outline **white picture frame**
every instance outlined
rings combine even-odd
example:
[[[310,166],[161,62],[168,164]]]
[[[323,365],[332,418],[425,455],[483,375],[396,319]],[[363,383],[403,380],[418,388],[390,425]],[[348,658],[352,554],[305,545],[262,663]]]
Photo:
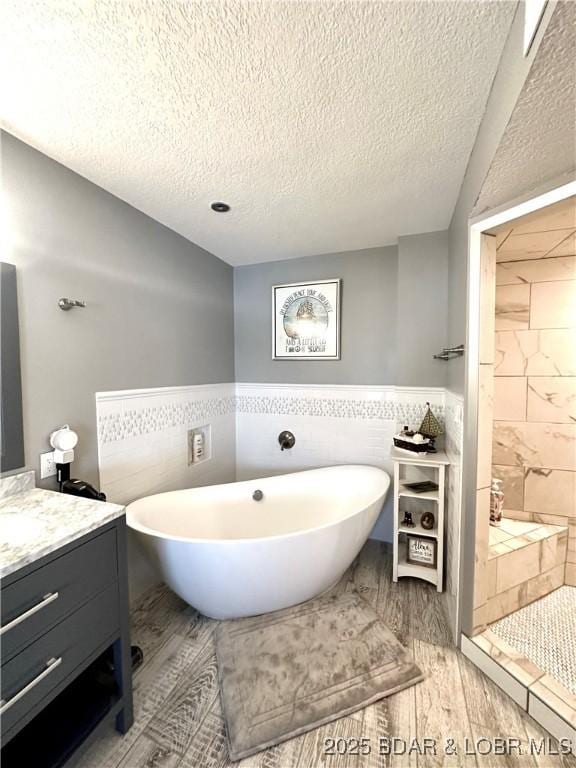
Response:
[[[272,286],[272,359],[277,360],[340,360],[340,312],[341,278],[313,281],[278,285]]]

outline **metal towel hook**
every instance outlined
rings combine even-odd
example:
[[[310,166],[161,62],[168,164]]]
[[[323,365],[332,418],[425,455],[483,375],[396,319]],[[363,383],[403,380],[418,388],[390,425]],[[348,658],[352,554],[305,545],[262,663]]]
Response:
[[[79,300],[74,300],[67,298],[60,298],[58,301],[58,305],[60,309],[64,311],[68,311],[75,307],[86,307],[86,302]]]
[[[465,347],[463,343],[459,345],[454,347],[448,348],[444,348],[442,352],[438,354],[433,355],[433,359],[439,359],[447,361],[455,358],[463,356],[465,352]]]

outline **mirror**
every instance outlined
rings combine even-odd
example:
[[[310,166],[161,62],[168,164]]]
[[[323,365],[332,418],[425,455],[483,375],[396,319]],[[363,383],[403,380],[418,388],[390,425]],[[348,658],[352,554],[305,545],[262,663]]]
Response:
[[[24,451],[19,333],[16,270],[14,265],[0,262],[0,396],[1,401],[0,424],[0,471],[3,472],[23,467],[25,462]]]

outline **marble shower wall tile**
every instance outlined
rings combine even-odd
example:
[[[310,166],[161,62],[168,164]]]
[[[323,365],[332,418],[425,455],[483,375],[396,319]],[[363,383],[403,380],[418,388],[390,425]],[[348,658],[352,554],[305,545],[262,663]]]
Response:
[[[493,463],[512,466],[536,467],[576,471],[576,424],[559,424],[494,421],[493,446]]]
[[[526,420],[527,389],[526,378],[522,376],[514,377],[501,377],[494,377],[494,409],[493,416],[494,420],[522,421]]]
[[[505,517],[565,527],[574,519],[575,524],[565,536],[542,542],[539,551],[539,569],[553,574],[554,587],[561,585],[566,565],[567,584],[576,582],[576,563],[564,562],[576,548],[576,223],[573,200],[525,217],[518,226],[497,236],[493,408],[492,473],[503,481]],[[494,583],[494,573],[489,573],[489,600],[482,610],[482,620],[489,621],[550,590],[549,578],[531,573],[536,564],[529,559],[533,546],[513,554],[521,563],[507,562],[500,578],[510,583]],[[528,582],[514,584],[523,571]]]
[[[546,330],[503,331],[495,333],[495,375],[528,376],[576,376],[576,351],[575,334],[572,329],[550,329]]]
[[[477,491],[476,496],[475,554],[474,589],[473,608],[477,609],[486,603],[488,596],[488,568],[489,538],[490,488],[485,488]]]
[[[576,377],[529,377],[528,382],[527,418],[531,422],[548,422],[571,423],[576,422]],[[510,416],[510,421],[515,417]]]
[[[513,232],[500,246],[497,253],[497,262],[506,261],[536,259],[544,257],[571,235],[574,230],[573,224],[569,229],[560,229],[553,232],[545,231],[518,234],[516,227]]]
[[[547,254],[547,258],[550,257],[568,255],[576,255],[576,231],[554,248]]]
[[[513,228],[511,227],[508,229],[501,230],[495,234],[496,238],[496,248],[499,249],[505,240],[512,234]]]
[[[540,556],[541,542],[535,542],[535,543],[507,553],[498,559],[498,565],[496,585],[496,592],[500,593],[519,585],[540,574]]]
[[[530,285],[526,284],[514,285],[497,286],[496,291],[495,328],[497,331],[508,330],[518,330],[529,329],[530,311]],[[543,327],[555,327],[553,326],[540,326]]]
[[[524,468],[513,466],[493,465],[493,475],[502,481],[502,488],[504,495],[504,506],[506,510],[524,510]]]
[[[496,271],[496,282],[498,286],[514,284],[569,280],[576,280],[576,257],[571,256],[551,258],[524,261],[498,263]]]
[[[493,398],[494,378],[492,365],[479,365],[479,392],[478,415],[478,442],[477,465],[477,488],[484,488],[491,485],[492,467],[492,443],[493,421]]]
[[[479,358],[480,364],[490,364],[494,362],[494,348],[493,341],[495,326],[494,310],[496,285],[496,238],[489,235],[483,235],[480,262],[480,305]]]
[[[567,560],[568,563],[576,563],[576,518],[569,521],[568,532]]]
[[[576,520],[576,472],[529,467],[524,470],[524,509],[537,513],[544,513],[572,517]]]
[[[547,232],[551,230],[571,230],[576,229],[576,222],[574,210],[574,202],[573,198],[568,198],[564,200],[537,210],[522,217],[513,227],[514,234],[523,234],[537,232]]]
[[[530,329],[553,328],[576,328],[576,280],[565,280],[545,283],[536,283],[531,286],[530,315]],[[513,288],[525,288],[530,286],[507,286],[501,290],[509,290]]]
[[[483,618],[486,623],[491,624],[499,619],[516,611],[528,604],[550,593],[564,584],[565,574],[565,565],[558,565],[548,571],[538,574],[490,598],[484,607]],[[535,549],[534,556],[534,561],[538,561],[539,554]]]

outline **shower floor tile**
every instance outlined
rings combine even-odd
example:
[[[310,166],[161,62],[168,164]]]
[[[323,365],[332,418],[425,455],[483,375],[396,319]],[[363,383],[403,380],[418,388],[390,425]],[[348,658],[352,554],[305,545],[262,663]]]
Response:
[[[576,587],[563,586],[546,596],[490,625],[490,630],[520,653],[563,685],[567,690],[576,696]]]

